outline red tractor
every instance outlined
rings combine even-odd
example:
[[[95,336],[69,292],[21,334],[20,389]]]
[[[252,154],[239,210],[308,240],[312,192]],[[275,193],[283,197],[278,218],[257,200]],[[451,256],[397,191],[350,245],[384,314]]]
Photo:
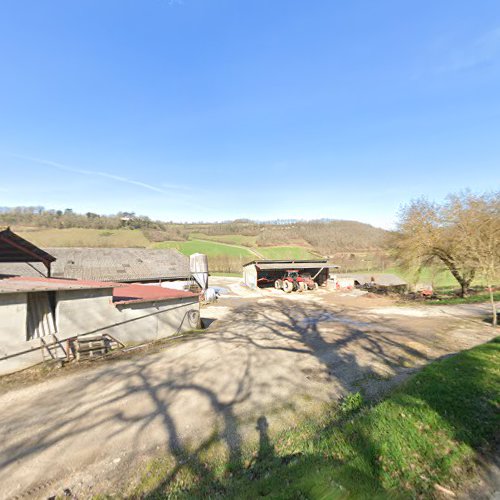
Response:
[[[283,278],[275,281],[274,285],[276,289],[281,289],[290,294],[293,291],[298,291],[300,292],[308,290],[313,290],[318,288],[318,285],[313,279],[309,273],[300,274],[298,270],[287,270]]]

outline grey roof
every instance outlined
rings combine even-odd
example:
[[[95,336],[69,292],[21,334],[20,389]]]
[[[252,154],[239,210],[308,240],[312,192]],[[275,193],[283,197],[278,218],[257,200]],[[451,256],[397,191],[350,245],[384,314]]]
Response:
[[[385,286],[398,286],[407,285],[407,283],[399,277],[397,275],[385,273],[371,273],[367,274],[353,273],[346,273],[342,274],[337,274],[337,277],[342,278],[351,278],[358,282],[360,285],[367,284],[371,282],[372,276],[376,285]]]
[[[52,263],[52,277],[102,281],[140,281],[162,279],[176,279],[189,277],[189,258],[174,249],[109,248],[47,248],[47,252],[56,257],[56,261]],[[7,264],[0,263],[0,274],[30,276],[36,276],[45,275],[45,269],[39,264],[30,265],[11,263]]]
[[[299,263],[295,262],[293,263],[259,263],[255,264],[258,269],[266,270],[279,269],[316,269],[327,268],[331,269],[334,268],[338,268],[339,266],[333,264],[329,264],[321,262],[309,262]]]
[[[262,264],[283,264],[282,268],[293,264],[302,264],[306,263],[319,264],[327,263],[327,259],[311,259],[301,260],[297,259],[283,260],[273,259],[275,260],[268,259],[266,260],[254,260],[247,263],[243,264],[243,268],[250,265],[256,265],[260,268]]]

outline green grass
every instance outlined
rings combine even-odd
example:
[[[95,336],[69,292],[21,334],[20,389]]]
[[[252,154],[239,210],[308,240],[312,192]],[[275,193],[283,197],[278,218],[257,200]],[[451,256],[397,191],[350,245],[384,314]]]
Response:
[[[195,454],[152,461],[132,496],[144,498],[229,498],[253,499],[264,496],[275,499],[302,498],[320,499],[353,498],[428,498],[436,496],[436,484],[455,491],[469,481],[475,470],[474,458],[478,450],[487,450],[497,436],[500,428],[499,398],[500,376],[500,337],[491,342],[429,365],[381,402],[373,406],[364,405],[359,394],[352,395],[320,416],[273,436],[268,436],[265,417],[259,417],[260,443],[245,450],[239,460],[227,462],[221,446],[210,441]]]
[[[193,239],[195,240],[184,241],[178,242],[179,241],[162,242],[154,245],[155,248],[175,248],[185,255],[190,255],[194,253],[201,253],[205,254],[209,257],[224,256],[248,259],[248,261],[255,259],[255,255],[248,250],[228,245],[215,242],[202,241]]]
[[[194,232],[189,234],[189,239],[194,239],[209,240],[229,244],[250,247],[255,247],[257,236],[250,236],[233,234],[221,235],[209,235],[202,233]]]
[[[317,259],[318,257],[305,248],[298,246],[277,246],[273,247],[260,247],[256,249],[258,253],[262,254],[266,259]]]
[[[425,304],[436,305],[451,305],[460,304],[479,303],[490,302],[490,295],[487,293],[480,293],[475,295],[471,295],[463,298],[459,297],[448,297],[437,300],[429,300],[425,301]],[[494,292],[493,297],[495,301],[500,301],[500,292]]]
[[[122,229],[110,230],[83,228],[53,229],[42,229],[22,230],[21,228],[15,232],[37,246],[44,247],[149,247],[150,243],[141,230]]]

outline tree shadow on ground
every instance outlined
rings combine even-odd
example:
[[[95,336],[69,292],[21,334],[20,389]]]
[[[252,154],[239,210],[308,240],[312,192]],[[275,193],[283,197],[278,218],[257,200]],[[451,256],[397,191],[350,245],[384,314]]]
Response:
[[[391,395],[390,399],[375,407],[361,410],[358,414],[336,414],[311,436],[283,449],[279,444],[286,436],[277,436],[274,444],[269,436],[267,419],[263,415],[256,420],[259,433],[258,447],[250,461],[219,481],[217,490],[198,486],[175,491],[178,497],[268,498],[437,498],[449,495],[449,488],[457,488],[469,478],[473,469],[474,452],[483,453],[495,446],[500,420],[496,403],[500,382],[498,374],[500,350],[500,341],[496,340],[476,350],[465,352],[432,365]],[[165,497],[166,491],[161,489],[154,492],[155,497]],[[288,450],[294,446],[297,451],[292,454]],[[296,436],[305,430],[295,429]]]
[[[151,497],[163,496],[182,474],[188,474],[196,483],[196,490],[187,489],[193,495],[206,491],[215,496],[226,494],[232,478],[248,472],[261,480],[268,465],[276,462],[290,470],[302,467],[303,461],[326,460],[335,465],[337,459],[313,453],[277,455],[268,435],[266,416],[259,419],[260,446],[254,463],[245,463],[242,450],[241,407],[246,404],[255,409],[254,397],[267,396],[277,402],[291,401],[298,393],[317,388],[302,369],[300,364],[313,365],[327,387],[335,386],[335,394],[347,393],[355,388],[360,378],[380,375],[373,367],[378,363],[394,373],[404,368],[404,361],[424,363],[428,357],[423,351],[406,345],[406,336],[414,334],[400,329],[394,333],[385,322],[367,323],[352,319],[346,311],[310,304],[272,303],[264,305],[247,305],[235,310],[227,320],[220,321],[217,328],[185,343],[191,350],[165,363],[161,353],[101,367],[80,377],[73,377],[69,384],[59,384],[57,401],[50,405],[46,404],[47,393],[43,392],[15,410],[30,417],[23,420],[1,416],[0,423],[9,429],[0,452],[0,468],[7,474],[21,461],[37,460],[40,455],[63,470],[71,460],[70,450],[83,441],[97,441],[112,447],[124,435],[127,450],[138,450],[151,432],[161,430],[161,436],[155,439],[162,444],[156,454],[169,454],[173,462],[150,490]],[[222,444],[228,452],[222,476],[208,464],[204,455],[216,444]],[[183,428],[185,417],[195,417],[199,439],[190,443]],[[105,446],[89,451],[94,460],[110,460]],[[283,370],[276,372],[270,381],[265,375],[265,369],[283,362]],[[190,353],[210,349],[209,355],[190,358]],[[189,412],[179,410],[184,405],[189,406]],[[37,432],[26,433],[31,428]]]

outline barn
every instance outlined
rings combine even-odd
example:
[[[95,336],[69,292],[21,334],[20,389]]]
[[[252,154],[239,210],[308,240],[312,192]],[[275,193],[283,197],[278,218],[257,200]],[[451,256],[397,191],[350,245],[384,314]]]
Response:
[[[197,328],[199,324],[199,296],[190,292],[167,289],[155,286],[135,285],[49,278],[11,277],[0,279],[0,375],[22,369],[46,360],[67,358],[67,339],[92,335],[111,336],[122,344],[132,344],[153,341]]]
[[[199,324],[199,295],[194,293],[141,284],[120,283],[102,280],[49,278],[36,272],[37,276],[14,276],[9,273],[0,276],[0,376],[51,359],[68,358],[71,339],[82,339],[97,335],[111,337],[121,344],[149,342],[197,328]],[[8,267],[15,265],[36,271],[43,269],[48,276],[54,268],[55,257],[8,230],[0,231],[0,263]],[[155,272],[151,269],[150,279],[165,275],[169,268]]]
[[[296,270],[302,274],[309,274],[319,286],[327,286],[330,269],[338,268],[338,266],[329,263],[325,260],[256,260],[246,263],[243,267],[243,280],[245,285],[251,288],[260,288],[268,286],[274,286],[274,282],[278,279],[282,279],[286,272],[290,270]]]

